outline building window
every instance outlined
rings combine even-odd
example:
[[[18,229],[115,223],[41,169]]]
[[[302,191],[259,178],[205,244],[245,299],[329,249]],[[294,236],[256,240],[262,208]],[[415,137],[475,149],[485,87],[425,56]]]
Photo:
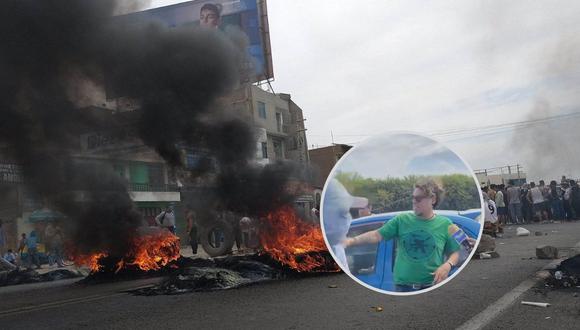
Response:
[[[265,103],[258,101],[257,104],[259,117],[266,119],[267,118],[266,113],[266,107]]]
[[[277,130],[278,132],[282,132],[282,114],[278,112],[277,111],[276,116]]]
[[[267,146],[267,142],[262,142],[261,144],[262,154],[262,158],[266,159],[267,158],[268,158]]]
[[[283,158],[282,143],[279,141],[273,141],[274,152],[275,154],[276,159],[281,159]]]

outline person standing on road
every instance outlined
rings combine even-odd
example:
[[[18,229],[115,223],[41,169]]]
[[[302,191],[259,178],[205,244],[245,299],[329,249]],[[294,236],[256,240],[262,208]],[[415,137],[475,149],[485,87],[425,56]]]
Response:
[[[159,226],[168,230],[173,234],[175,234],[176,230],[175,225],[175,216],[173,212],[172,206],[171,205],[166,207],[165,211],[161,212],[155,219],[156,224]]]
[[[550,189],[547,185],[546,187],[544,180],[540,180],[539,183],[539,188],[542,193],[543,201],[544,199],[543,211],[543,215],[545,220],[553,220],[553,215],[551,209],[551,200]]]
[[[4,255],[7,244],[7,239],[5,231],[3,225],[3,221],[4,220],[0,219],[0,256]]]
[[[542,214],[544,210],[544,201],[542,193],[540,189],[536,186],[534,182],[530,182],[530,189],[527,197],[529,202],[532,207],[533,217],[538,217],[540,222],[543,218]]]
[[[48,262],[49,266],[52,266],[55,262],[56,264],[56,259],[53,253],[53,241],[55,233],[55,229],[52,223],[48,223],[45,228],[44,233],[44,238],[43,240],[45,244],[45,248],[48,253]]]
[[[484,219],[484,228],[483,233],[496,237],[499,231],[500,225],[498,224],[498,220],[497,207],[495,203],[488,195],[484,190],[482,194],[484,202],[484,212],[485,210]]]
[[[30,267],[34,264],[35,265],[36,265],[37,270],[41,268],[37,247],[38,242],[37,238],[36,233],[35,231],[31,231],[30,235],[26,240],[26,245],[28,252],[28,259]]]
[[[499,185],[495,196],[495,202],[497,209],[497,213],[500,225],[506,223],[507,209],[505,204],[504,195],[504,189],[503,185]]]
[[[562,197],[563,192],[561,188],[557,186],[557,182],[553,179],[550,183],[549,191],[550,195],[552,213],[554,220],[563,220],[564,218],[563,212]]]
[[[563,191],[562,197],[563,207],[565,215],[566,221],[570,221],[574,218],[571,205],[570,198],[571,192],[572,190],[569,184],[567,181],[562,183],[561,184]]]
[[[198,228],[196,220],[196,216],[195,213],[191,207],[188,207],[186,214],[187,228],[187,232],[189,237],[189,241],[191,246],[193,255],[197,254],[198,244]]]
[[[64,267],[64,262],[63,258],[64,254],[64,247],[63,249],[64,242],[63,233],[61,228],[57,225],[55,228],[55,232],[52,238],[52,243],[51,256],[54,258],[52,262],[56,263],[59,268]]]
[[[442,188],[430,178],[415,184],[412,196],[413,212],[402,213],[385,223],[380,229],[371,231],[351,238],[347,238],[342,244],[346,247],[364,244],[374,244],[384,240],[397,239],[397,250],[394,268],[395,289],[399,292],[408,292],[421,290],[441,282],[447,278],[452,268],[458,264],[460,246],[449,232],[449,227],[453,226],[451,219],[435,214],[434,207],[440,204],[444,192]]]
[[[570,180],[570,201],[571,207],[573,211],[575,220],[579,220],[580,218],[580,188],[575,180]]]
[[[507,191],[508,205],[508,209],[510,217],[510,223],[514,224],[523,223],[523,219],[522,214],[520,196],[520,188],[513,185],[513,181],[509,183]]]

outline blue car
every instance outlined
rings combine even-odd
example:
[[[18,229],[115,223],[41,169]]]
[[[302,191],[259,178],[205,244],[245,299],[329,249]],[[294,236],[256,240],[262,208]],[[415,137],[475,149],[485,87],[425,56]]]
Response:
[[[376,288],[387,291],[395,291],[395,286],[393,280],[393,272],[396,253],[396,240],[382,241],[376,244],[361,245],[349,247],[346,251],[348,265],[351,273],[364,283]],[[368,216],[353,220],[348,233],[347,237],[353,237],[369,231],[375,230],[381,227],[395,216],[404,212],[394,212]],[[477,239],[480,232],[481,224],[475,220],[479,215],[474,211],[469,213],[473,218],[460,215],[461,212],[455,211],[442,211],[438,210],[436,213],[448,218],[465,232],[467,236]],[[470,253],[465,250],[460,251],[461,260],[464,260]],[[460,264],[452,269],[451,273],[453,273],[462,265]]]

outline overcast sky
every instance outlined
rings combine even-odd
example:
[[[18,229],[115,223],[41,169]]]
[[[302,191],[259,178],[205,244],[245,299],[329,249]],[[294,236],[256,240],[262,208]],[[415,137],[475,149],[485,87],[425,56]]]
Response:
[[[472,176],[471,172],[465,164],[457,155],[440,143],[420,135],[395,133],[393,134],[383,134],[370,138],[359,144],[343,158],[338,166],[337,171],[344,172],[356,172],[366,178],[373,178],[380,179],[388,177],[402,177],[412,175],[431,175],[462,174]]]
[[[475,169],[519,163],[523,165],[532,177],[558,178],[563,174],[580,178],[580,154],[576,145],[580,137],[579,97],[580,73],[580,1],[356,1],[268,0],[268,8],[275,80],[272,84],[275,92],[289,93],[305,113],[309,146],[325,146],[333,142],[353,144],[386,130],[412,130],[437,135],[465,158]],[[537,124],[516,128],[499,124],[532,120],[541,120]],[[153,0],[150,4],[154,7],[183,1]],[[476,128],[449,135],[440,135],[444,131]],[[541,119],[570,113],[574,115],[548,121]]]

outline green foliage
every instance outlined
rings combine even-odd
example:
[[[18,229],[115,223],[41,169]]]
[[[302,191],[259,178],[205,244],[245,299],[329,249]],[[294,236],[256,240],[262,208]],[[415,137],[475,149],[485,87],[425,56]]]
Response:
[[[368,198],[373,207],[373,213],[377,213],[399,211],[403,211],[412,209],[412,199],[411,197],[414,185],[423,176],[411,176],[394,178],[390,177],[379,179],[366,178],[355,172],[339,172],[336,177],[353,196],[362,196]],[[445,191],[445,195],[437,209],[446,210],[465,210],[473,208],[480,208],[480,202],[477,187],[472,177],[467,175],[459,174],[451,174],[449,175],[435,176],[431,177],[437,182],[440,183]]]

